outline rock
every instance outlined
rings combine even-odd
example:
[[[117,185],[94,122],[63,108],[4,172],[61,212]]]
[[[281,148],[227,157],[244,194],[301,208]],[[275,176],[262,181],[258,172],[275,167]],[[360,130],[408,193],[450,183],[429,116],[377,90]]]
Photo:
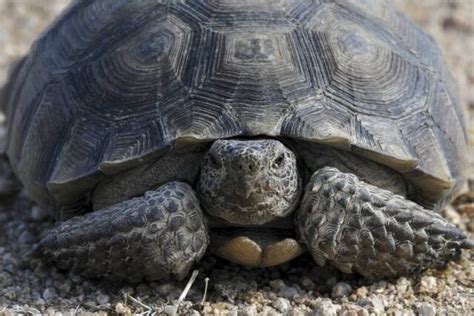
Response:
[[[405,295],[405,294],[411,286],[411,283],[406,277],[402,277],[397,280],[395,288],[396,288],[397,292],[403,296]]]
[[[220,311],[224,311],[228,310],[230,306],[229,305],[231,304],[224,302],[219,302],[217,303],[211,304],[211,308],[212,307],[214,311],[218,310]],[[218,313],[214,312],[216,314],[220,314]],[[183,305],[182,303],[180,306]]]
[[[72,287],[72,283],[69,279],[67,280],[66,280],[59,285],[59,287],[58,287],[62,295],[63,293],[65,294],[69,293]]]
[[[316,316],[336,316],[341,307],[332,303],[331,300],[325,299],[323,299],[320,303],[315,309],[313,315]]]
[[[301,282],[302,286],[307,290],[313,290],[315,289],[315,285],[313,281],[309,278],[304,276]]]
[[[448,205],[444,208],[443,213],[443,215],[451,222],[457,226],[463,225],[462,224],[462,218],[460,214],[455,210],[453,206],[449,205]]]
[[[358,306],[365,307],[371,304],[371,301],[367,298],[362,298],[357,301]]]
[[[136,288],[136,295],[142,298],[143,299],[150,296],[151,294],[151,290],[149,286],[147,284],[143,283],[141,284],[139,284]]]
[[[41,306],[45,305],[46,304],[45,300],[41,298],[37,298],[35,301],[35,304]]]
[[[271,280],[269,283],[270,287],[275,290],[278,290],[286,286],[283,280],[279,279],[275,279],[277,280]]]
[[[173,305],[166,305],[164,309],[164,313],[168,315],[176,315],[177,313],[177,307]]]
[[[159,285],[156,291],[157,291],[158,294],[163,297],[167,297],[176,287],[173,283],[165,283],[160,285]]]
[[[332,297],[335,298],[339,298],[347,296],[352,292],[352,288],[348,283],[344,282],[339,282],[335,284],[332,289]]]
[[[436,313],[436,308],[430,304],[424,303],[425,304],[421,304],[417,309],[417,314],[421,316],[434,316]]]
[[[279,292],[280,295],[286,298],[293,299],[297,296],[299,295],[299,290],[294,287],[289,287],[284,286],[286,287],[281,288]]]
[[[437,279],[433,276],[423,276],[421,279],[417,288],[417,292],[422,293],[429,294],[433,294],[438,292],[438,286]]]
[[[459,213],[466,215],[469,218],[474,218],[474,203],[471,203],[467,204],[463,204],[459,206],[458,207],[457,209]]]
[[[31,208],[31,212],[30,216],[32,221],[39,222],[43,221],[47,216],[48,215],[46,211],[38,206],[34,206]]]
[[[370,299],[370,303],[371,301],[373,308],[374,306],[374,310],[379,312],[383,312],[385,311],[385,307],[383,302],[381,298],[379,296],[375,296],[371,298]]]
[[[393,316],[415,316],[415,313],[411,310],[397,310],[393,311]],[[390,310],[389,313],[387,314],[390,314]]]
[[[377,294],[381,294],[384,293],[385,289],[387,285],[387,282],[385,281],[380,281],[370,286],[370,291]]]
[[[22,244],[29,245],[36,243],[37,240],[36,239],[28,230],[24,230],[26,231],[23,231],[18,239],[18,242]]]
[[[277,298],[272,304],[273,307],[279,311],[283,313],[284,313],[290,310],[291,308],[291,304],[287,299],[283,298]]]
[[[110,299],[110,297],[108,295],[100,294],[97,297],[97,301],[100,305],[104,305],[108,303]]]
[[[255,316],[257,315],[257,311],[256,307],[252,305],[248,305],[248,306],[243,307],[239,313],[239,315],[241,314],[247,316]]]
[[[115,306],[115,311],[117,314],[126,315],[131,315],[131,311],[129,307],[119,302]]]
[[[368,291],[367,287],[363,286],[358,288],[357,288],[355,292],[355,294],[356,294],[358,298],[365,298],[367,296],[368,292]]]
[[[269,306],[263,306],[262,310],[260,314],[268,316],[276,316],[281,315],[275,309]],[[238,314],[239,313],[235,312],[235,316],[238,316]],[[232,313],[227,314],[230,316],[231,314]]]
[[[331,278],[327,279],[326,284],[330,287],[332,288],[337,282],[337,278],[333,277],[329,277]]]
[[[53,288],[46,288],[43,292],[42,296],[44,300],[48,301],[49,300],[56,298],[57,294],[55,289]]]
[[[77,284],[82,282],[83,281],[81,277],[79,275],[75,274],[70,274],[69,276],[69,280],[73,281],[72,282]]]
[[[349,304],[345,303],[347,304],[343,304],[341,309],[338,313],[338,315],[345,316],[369,316],[369,313],[363,308],[354,304]]]
[[[239,280],[223,280],[214,285],[214,289],[220,296],[225,297],[230,299],[234,299],[241,294],[246,292],[250,290],[252,286],[250,281],[242,279],[243,280],[237,279]]]

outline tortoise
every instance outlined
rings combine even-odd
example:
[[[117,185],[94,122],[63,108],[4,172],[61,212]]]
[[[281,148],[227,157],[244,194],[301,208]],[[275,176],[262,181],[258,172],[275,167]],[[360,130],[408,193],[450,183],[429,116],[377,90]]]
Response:
[[[308,250],[318,265],[331,264],[346,273],[357,273],[368,278],[394,277],[445,264],[460,257],[463,248],[474,247],[465,234],[438,214],[461,190],[465,181],[464,169],[467,162],[467,139],[465,117],[451,78],[434,41],[386,1],[247,0],[171,1],[86,0],[74,2],[37,42],[12,71],[1,100],[8,127],[6,150],[11,166],[35,202],[55,216],[59,223],[44,235],[34,251],[62,269],[69,269],[87,276],[135,282],[184,277],[207,251],[249,267],[268,267],[287,262]]]

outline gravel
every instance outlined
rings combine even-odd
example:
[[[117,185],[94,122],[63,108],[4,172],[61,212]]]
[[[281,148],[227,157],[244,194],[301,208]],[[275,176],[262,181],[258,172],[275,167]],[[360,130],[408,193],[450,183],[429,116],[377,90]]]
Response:
[[[290,311],[291,307],[291,305],[290,301],[284,298],[277,298],[277,299],[273,301],[272,306],[276,309],[281,312],[286,312]]]
[[[0,314],[26,313],[56,315],[75,313],[91,315],[146,313],[199,315],[203,314],[224,315],[279,315],[283,314],[338,315],[433,315],[474,314],[474,273],[473,252],[464,252],[462,261],[449,263],[444,270],[428,270],[418,275],[374,282],[352,275],[343,274],[330,267],[318,267],[309,256],[304,255],[285,265],[267,269],[247,269],[212,256],[206,256],[197,268],[200,274],[185,299],[176,307],[177,300],[187,281],[131,285],[86,280],[72,273],[60,271],[37,260],[24,260],[43,232],[54,225],[45,212],[33,204],[22,191],[16,199],[0,198]],[[396,0],[395,3],[436,39],[443,49],[448,64],[457,82],[464,105],[474,114],[474,54],[466,52],[474,52],[474,4],[471,0],[459,1],[432,0],[428,1]],[[7,68],[15,58],[26,52],[32,40],[64,6],[66,0],[0,0],[0,84],[5,81]],[[474,190],[470,190],[443,213],[457,225],[472,235],[474,228]],[[206,301],[202,303],[206,277],[210,280]],[[474,141],[474,115],[471,115],[470,136]],[[468,176],[474,179],[472,168]]]
[[[341,298],[347,296],[352,292],[352,288],[348,283],[344,282],[337,282],[332,289],[332,297],[335,298]]]

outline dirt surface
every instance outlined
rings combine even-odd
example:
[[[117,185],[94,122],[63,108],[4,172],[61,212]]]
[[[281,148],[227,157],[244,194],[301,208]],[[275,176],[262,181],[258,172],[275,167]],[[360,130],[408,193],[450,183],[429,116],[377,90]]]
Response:
[[[189,293],[179,307],[178,314],[251,315],[309,314],[314,315],[445,315],[474,314],[474,271],[473,254],[465,252],[462,260],[456,263],[451,262],[445,270],[429,270],[417,276],[373,282],[355,276],[343,274],[329,267],[318,267],[307,255],[280,267],[269,269],[247,269],[207,255],[199,266],[199,274]],[[37,261],[24,264],[22,257],[37,241],[42,231],[54,225],[41,210],[30,201],[22,191],[17,198],[9,201],[2,199],[0,206],[0,315],[18,313],[75,314],[142,313],[173,314],[176,301],[187,282],[151,283],[132,286],[85,280],[75,274],[60,272]],[[469,130],[472,157],[474,142],[474,31],[474,1],[421,0],[395,0],[396,5],[435,38],[443,51],[447,63],[457,83],[462,102],[470,114]],[[0,0],[0,86],[6,79],[7,69],[12,62],[27,51],[31,43],[57,15],[68,1],[62,0]],[[445,216],[472,235],[474,228],[474,193],[470,192],[444,211]],[[206,301],[201,305],[206,278],[210,278]],[[473,167],[467,174],[474,179]]]

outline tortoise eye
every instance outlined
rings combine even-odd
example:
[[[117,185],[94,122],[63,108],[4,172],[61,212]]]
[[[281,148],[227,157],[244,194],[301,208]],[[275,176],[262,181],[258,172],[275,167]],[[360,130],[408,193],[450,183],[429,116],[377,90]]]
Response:
[[[280,168],[283,165],[285,157],[285,156],[283,153],[281,154],[273,161],[272,166],[272,167],[278,169],[276,168]]]

